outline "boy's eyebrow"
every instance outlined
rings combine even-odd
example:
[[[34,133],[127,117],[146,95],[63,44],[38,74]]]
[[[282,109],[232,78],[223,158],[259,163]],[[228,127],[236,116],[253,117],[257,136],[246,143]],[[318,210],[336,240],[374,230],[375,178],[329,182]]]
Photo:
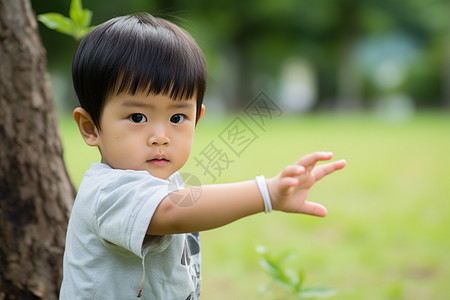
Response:
[[[137,101],[127,100],[122,103],[122,106],[131,107],[152,107],[153,105],[146,103]]]
[[[129,100],[122,102],[122,106],[129,107],[146,107],[151,108],[155,106],[153,105],[148,103],[137,101]],[[186,102],[181,102],[179,103],[174,103],[169,105],[169,108],[176,108],[180,109],[185,108],[192,108],[194,105],[192,103]]]
[[[192,103],[186,102],[181,102],[179,103],[175,103],[168,106],[171,108],[192,108],[194,105]]]

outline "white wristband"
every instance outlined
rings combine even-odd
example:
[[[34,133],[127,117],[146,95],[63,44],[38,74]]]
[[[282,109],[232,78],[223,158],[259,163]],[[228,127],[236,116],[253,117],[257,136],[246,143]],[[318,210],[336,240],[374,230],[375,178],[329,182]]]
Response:
[[[263,175],[259,175],[261,176],[256,176],[255,180],[260,191],[264,202],[265,212],[266,213],[270,213],[272,210],[272,206],[270,196],[267,187],[265,179]]]

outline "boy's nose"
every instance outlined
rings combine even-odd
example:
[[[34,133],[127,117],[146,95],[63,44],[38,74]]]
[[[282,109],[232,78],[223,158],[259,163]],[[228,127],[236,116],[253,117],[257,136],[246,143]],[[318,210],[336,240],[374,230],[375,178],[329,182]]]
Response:
[[[154,145],[165,145],[169,144],[170,140],[166,133],[164,126],[155,126],[153,132],[150,137],[149,140],[149,144]]]
[[[169,140],[167,136],[163,135],[154,135],[150,138],[149,143],[149,144],[154,145],[165,145],[169,144]]]

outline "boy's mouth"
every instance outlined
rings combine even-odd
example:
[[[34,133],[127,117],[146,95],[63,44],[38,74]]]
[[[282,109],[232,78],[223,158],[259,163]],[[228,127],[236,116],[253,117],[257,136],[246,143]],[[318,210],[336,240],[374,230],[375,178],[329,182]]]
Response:
[[[170,161],[165,158],[156,158],[146,161],[149,163],[153,166],[162,167],[160,166],[164,166]]]

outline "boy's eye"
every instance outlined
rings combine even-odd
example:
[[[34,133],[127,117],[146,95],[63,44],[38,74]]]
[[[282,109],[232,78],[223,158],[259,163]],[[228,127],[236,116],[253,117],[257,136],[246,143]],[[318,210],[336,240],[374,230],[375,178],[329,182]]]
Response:
[[[170,122],[178,124],[180,123],[185,119],[185,115],[181,114],[177,114],[173,115],[170,119]]]
[[[142,114],[138,113],[133,113],[135,114],[130,115],[129,119],[133,122],[136,123],[145,123],[147,120],[146,116]]]

